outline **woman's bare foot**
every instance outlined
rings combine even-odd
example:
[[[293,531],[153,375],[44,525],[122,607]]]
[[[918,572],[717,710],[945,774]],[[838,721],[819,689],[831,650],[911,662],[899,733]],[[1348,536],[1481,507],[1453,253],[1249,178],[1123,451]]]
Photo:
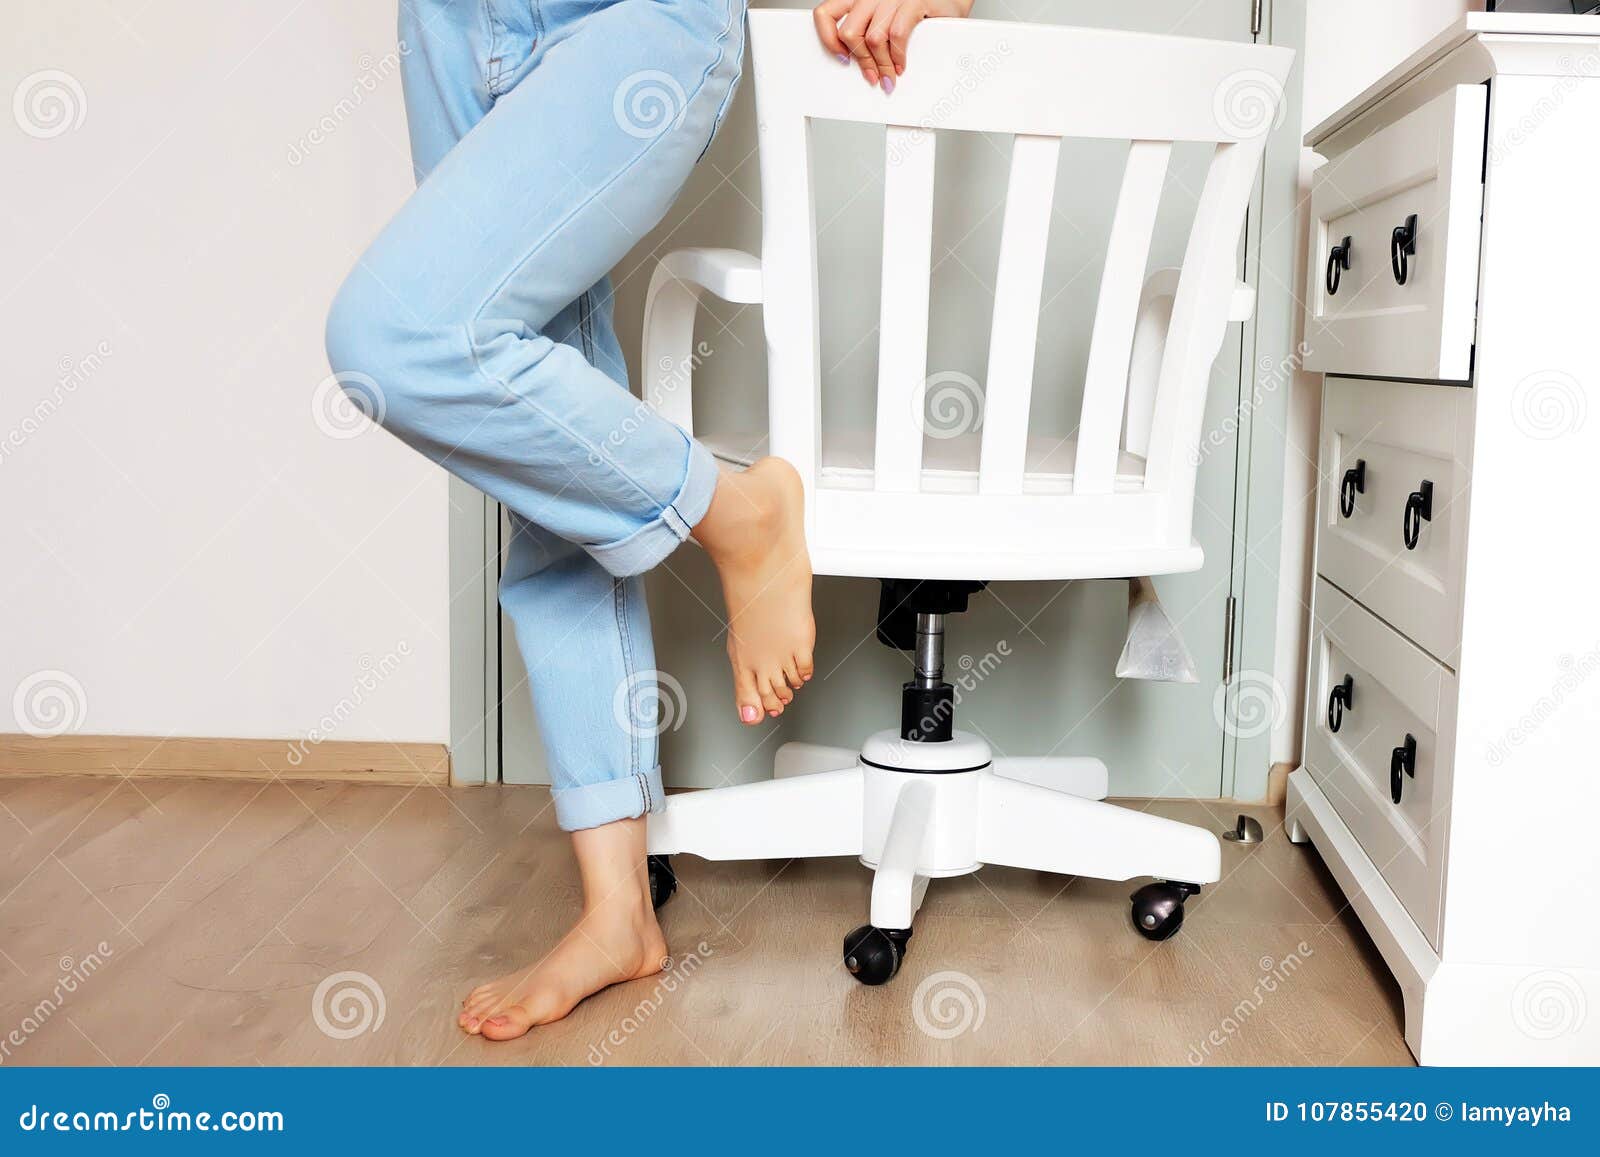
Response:
[[[733,671],[736,703],[743,723],[759,723],[763,713],[778,717],[800,687],[812,677],[815,628],[811,604],[812,574],[804,534],[804,488],[794,468],[782,459],[768,457],[741,472],[723,472],[708,512],[692,533],[718,569],[729,617],[728,652]]]
[[[550,953],[533,964],[475,988],[464,1001],[458,1023],[464,1031],[497,1041],[521,1037],[532,1028],[564,1018],[585,998],[614,984],[655,975],[670,966],[666,944],[651,904],[644,847],[645,820],[630,819],[574,833],[574,844],[584,882],[585,908],[577,924]]]
[[[611,985],[655,975],[670,966],[665,940],[647,901],[642,913],[609,912],[604,909],[585,913],[573,930],[541,961],[475,988],[466,999],[458,1022],[465,1031],[494,1040],[509,1040],[523,1035],[533,1027],[565,1018],[583,999]]]

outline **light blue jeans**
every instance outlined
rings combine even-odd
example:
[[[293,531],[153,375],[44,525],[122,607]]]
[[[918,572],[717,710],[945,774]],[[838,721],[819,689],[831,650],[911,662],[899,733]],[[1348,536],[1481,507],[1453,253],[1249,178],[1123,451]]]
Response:
[[[419,187],[360,260],[336,296],[326,327],[329,360],[351,400],[403,441],[505,505],[514,531],[500,585],[500,602],[515,627],[553,780],[557,822],[569,831],[659,811],[664,799],[657,756],[653,648],[641,576],[677,548],[708,509],[718,473],[708,450],[634,399],[612,323],[608,272],[665,214],[722,120],[741,70],[745,0],[402,0],[400,15],[404,91]]]

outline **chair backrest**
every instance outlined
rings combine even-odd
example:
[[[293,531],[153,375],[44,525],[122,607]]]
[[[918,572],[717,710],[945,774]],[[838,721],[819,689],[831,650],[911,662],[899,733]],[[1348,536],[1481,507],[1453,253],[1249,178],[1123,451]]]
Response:
[[[808,12],[760,10],[749,13],[756,93],[763,208],[762,264],[771,451],[795,464],[807,482],[812,554],[926,547],[931,536],[956,553],[1025,550],[1019,534],[1073,533],[1087,550],[1189,546],[1197,446],[1210,367],[1224,336],[1240,233],[1264,145],[1293,56],[1288,49],[1104,30],[971,20],[931,20],[918,27],[910,44],[911,66],[888,98],[845,70],[818,45]],[[1008,193],[1002,225],[976,484],[969,494],[923,492],[923,425],[915,417],[926,382],[936,140],[939,129],[1013,134]],[[883,268],[872,486],[870,490],[823,485],[817,241],[810,125],[820,119],[886,126]],[[1118,139],[1129,143],[1093,324],[1071,490],[1065,493],[1031,493],[1024,467],[1046,245],[1062,138]],[[1165,330],[1136,353],[1136,331],[1148,328],[1146,265],[1171,149],[1179,141],[1214,145],[1180,271],[1160,314]],[[1116,480],[1120,451],[1143,449],[1144,481],[1136,494]],[[1160,357],[1142,396],[1129,401],[1130,363],[1150,362],[1152,348]]]

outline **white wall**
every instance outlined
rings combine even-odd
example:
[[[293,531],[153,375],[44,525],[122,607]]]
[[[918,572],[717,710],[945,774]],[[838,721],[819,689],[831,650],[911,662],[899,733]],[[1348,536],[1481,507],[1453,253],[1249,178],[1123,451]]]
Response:
[[[1303,100],[1305,127],[1309,129],[1337,110],[1468,11],[1484,9],[1483,0],[1307,0],[1307,54],[1305,62]]]
[[[1484,8],[1483,0],[1308,0],[1306,47],[1303,74],[1303,128],[1308,131],[1357,95],[1466,12]],[[1318,420],[1321,395],[1321,375],[1299,373],[1292,383],[1289,404],[1275,668],[1292,704],[1273,736],[1271,759],[1278,763],[1298,760],[1304,677],[1303,659],[1310,606],[1311,542],[1317,481],[1316,469]],[[1302,155],[1302,205],[1309,194],[1312,153],[1306,149]],[[1308,220],[1303,208],[1297,227],[1308,237]],[[1297,287],[1304,282],[1306,255],[1302,254]]]
[[[62,671],[81,732],[297,738],[330,713],[348,714],[331,738],[445,742],[448,736],[446,477],[380,431],[330,437],[314,411],[327,370],[321,340],[324,309],[346,268],[411,187],[395,53],[393,3],[287,5],[267,0],[206,4],[93,5],[22,0],[8,5],[0,61],[0,93],[8,110],[21,87],[45,100],[0,121],[0,544],[0,732],[17,730],[15,689],[43,690],[43,672]],[[52,122],[48,87],[67,97],[69,123]]]

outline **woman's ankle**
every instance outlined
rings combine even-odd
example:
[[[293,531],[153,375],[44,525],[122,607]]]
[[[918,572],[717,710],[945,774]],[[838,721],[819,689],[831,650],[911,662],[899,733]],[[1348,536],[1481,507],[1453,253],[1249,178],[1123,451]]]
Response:
[[[764,543],[767,536],[779,526],[785,513],[785,496],[780,472],[791,472],[793,468],[779,459],[760,460],[745,471],[726,471],[721,474],[707,513],[691,532],[692,536],[715,561],[725,558],[735,558]]]

